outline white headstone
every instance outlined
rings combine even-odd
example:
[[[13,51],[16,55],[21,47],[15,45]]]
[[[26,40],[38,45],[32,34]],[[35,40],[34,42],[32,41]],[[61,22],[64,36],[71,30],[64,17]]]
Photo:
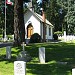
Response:
[[[14,64],[14,75],[26,75],[26,62],[22,61],[15,61]]]
[[[73,69],[72,70],[72,75],[75,75],[75,68]]]
[[[40,63],[45,63],[45,47],[40,47],[39,50],[39,59]]]
[[[64,42],[66,42],[66,31],[64,31]]]
[[[11,46],[7,46],[6,49],[6,59],[11,59]]]

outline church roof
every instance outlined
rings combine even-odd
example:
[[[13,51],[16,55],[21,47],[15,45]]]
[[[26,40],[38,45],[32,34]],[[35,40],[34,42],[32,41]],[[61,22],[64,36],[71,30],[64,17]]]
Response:
[[[33,12],[33,11],[29,9],[29,11],[33,13],[42,23],[43,21],[43,17],[39,14],[35,12]],[[46,18],[45,21],[46,19],[45,23],[53,27],[53,26]]]
[[[43,19],[41,15],[37,13],[33,13],[40,19],[43,23]],[[46,19],[46,24],[53,26],[50,22]]]

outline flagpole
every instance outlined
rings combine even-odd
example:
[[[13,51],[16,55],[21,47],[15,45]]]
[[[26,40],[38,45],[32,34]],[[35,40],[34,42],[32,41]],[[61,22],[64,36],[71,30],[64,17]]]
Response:
[[[6,34],[6,0],[5,1],[5,24],[4,35],[4,41],[8,40],[7,39]]]

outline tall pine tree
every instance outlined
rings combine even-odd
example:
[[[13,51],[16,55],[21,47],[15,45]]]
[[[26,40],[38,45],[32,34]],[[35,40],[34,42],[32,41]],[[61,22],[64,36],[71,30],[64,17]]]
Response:
[[[57,3],[62,7],[65,12],[64,23],[65,21],[64,26],[65,27],[66,27],[67,34],[75,34],[75,1],[73,0],[57,0]]]
[[[75,1],[73,0],[68,0],[68,8],[66,17],[67,21],[67,26],[68,34],[75,34]]]

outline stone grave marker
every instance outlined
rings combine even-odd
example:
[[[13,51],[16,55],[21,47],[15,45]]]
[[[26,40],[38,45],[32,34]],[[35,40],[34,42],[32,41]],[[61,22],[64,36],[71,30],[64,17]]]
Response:
[[[22,61],[14,61],[14,75],[26,75],[26,62]]]
[[[27,62],[31,60],[31,56],[26,52],[28,51],[25,51],[25,45],[27,44],[24,44],[24,41],[21,46],[22,46],[22,50],[17,57],[17,61],[23,61]]]
[[[40,47],[39,50],[39,59],[40,63],[45,63],[45,47]]]
[[[64,42],[66,42],[66,31],[64,31]]]
[[[72,71],[72,75],[75,75],[75,68],[73,68]]]
[[[11,46],[7,46],[6,49],[6,59],[11,59]]]

